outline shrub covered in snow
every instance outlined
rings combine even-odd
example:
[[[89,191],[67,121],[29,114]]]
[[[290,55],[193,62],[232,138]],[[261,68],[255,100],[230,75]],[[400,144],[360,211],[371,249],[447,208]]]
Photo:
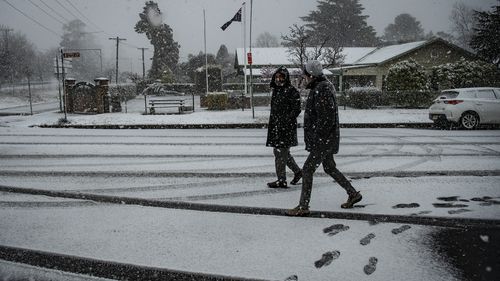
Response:
[[[425,71],[423,66],[411,59],[409,60],[403,61],[395,64],[389,68],[388,73],[386,77],[385,84],[387,90],[392,92],[393,91],[423,91],[428,90],[427,75]]]
[[[209,92],[207,96],[206,94],[206,99],[207,109],[210,110],[226,110],[228,102],[228,94],[225,92]]]
[[[364,109],[373,108],[380,104],[380,100],[382,92],[375,87],[352,87],[346,91],[348,98],[348,106],[355,108]]]
[[[439,66],[433,67],[431,76],[430,77],[431,87],[436,90],[456,88],[490,86],[500,86],[500,71],[492,64],[480,61],[469,61],[462,58],[462,59],[457,62],[444,64]]]
[[[402,107],[411,108],[426,107],[431,103],[435,95],[429,88],[428,78],[423,66],[411,59],[393,65],[389,70],[385,82],[386,94],[385,98],[393,105]]]
[[[112,84],[109,88],[110,94],[112,98],[115,97],[119,100],[122,101],[127,101],[135,98],[136,94],[136,88],[135,84],[122,84],[118,86]]]

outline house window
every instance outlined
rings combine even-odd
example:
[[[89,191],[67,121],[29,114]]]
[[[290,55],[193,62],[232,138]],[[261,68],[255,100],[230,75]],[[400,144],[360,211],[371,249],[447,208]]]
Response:
[[[439,55],[438,51],[434,49],[432,51],[431,49],[430,56],[432,58],[437,58]]]

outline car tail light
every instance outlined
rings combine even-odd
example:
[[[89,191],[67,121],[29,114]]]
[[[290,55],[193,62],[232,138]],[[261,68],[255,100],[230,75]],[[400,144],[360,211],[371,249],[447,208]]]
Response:
[[[447,104],[456,105],[463,102],[463,100],[445,100],[444,103]]]

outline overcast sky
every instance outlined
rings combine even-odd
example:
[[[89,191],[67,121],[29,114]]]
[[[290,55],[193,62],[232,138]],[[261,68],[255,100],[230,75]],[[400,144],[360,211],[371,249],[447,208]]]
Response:
[[[0,23],[23,33],[41,50],[59,45],[62,28],[61,23],[50,17],[40,10],[37,5],[53,16],[60,19],[58,15],[47,7],[48,6],[69,20],[77,17],[87,24],[87,31],[104,31],[95,34],[103,50],[103,54],[109,58],[114,58],[115,50],[115,43],[107,38],[117,36],[128,39],[120,47],[120,63],[126,70],[131,69],[137,72],[141,69],[140,52],[137,48],[142,47],[151,48],[146,53],[147,59],[152,56],[152,48],[145,36],[134,32],[134,25],[139,19],[138,15],[143,9],[145,0],[0,0]],[[203,50],[203,9],[206,13],[207,39],[207,52],[215,54],[222,43],[232,52],[243,44],[243,24],[234,23],[224,32],[219,27],[232,17],[241,6],[244,0],[157,0],[163,16],[163,21],[173,29],[174,38],[181,46],[180,53],[182,62],[190,53],[195,54]],[[418,19],[426,32],[450,31],[449,15],[456,0],[359,0],[365,9],[363,13],[369,16],[368,23],[374,27],[379,36],[383,34],[384,28],[393,21],[396,16],[402,13],[409,13]],[[288,32],[290,26],[295,23],[302,24],[301,17],[316,9],[317,1],[313,0],[253,0],[253,24],[252,36],[254,40],[260,33],[268,32],[278,37]],[[467,5],[475,9],[489,10],[493,5],[498,5],[498,0],[461,0]],[[9,5],[6,1],[50,30],[45,29],[32,21]],[[247,29],[249,25],[250,0],[247,0]]]

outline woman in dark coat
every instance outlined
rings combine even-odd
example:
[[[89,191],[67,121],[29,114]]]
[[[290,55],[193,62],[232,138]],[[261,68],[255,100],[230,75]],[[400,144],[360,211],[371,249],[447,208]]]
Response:
[[[290,147],[297,146],[297,118],[301,111],[300,95],[296,88],[291,85],[288,69],[282,66],[273,75],[270,85],[272,89],[271,108],[268,127],[268,132],[266,146],[274,147],[273,151],[275,158],[275,164],[277,179],[278,180],[268,183],[268,187],[273,188],[287,188],[286,173],[286,165],[294,172],[294,177],[290,184],[296,184],[302,176],[301,170],[290,153]]]

